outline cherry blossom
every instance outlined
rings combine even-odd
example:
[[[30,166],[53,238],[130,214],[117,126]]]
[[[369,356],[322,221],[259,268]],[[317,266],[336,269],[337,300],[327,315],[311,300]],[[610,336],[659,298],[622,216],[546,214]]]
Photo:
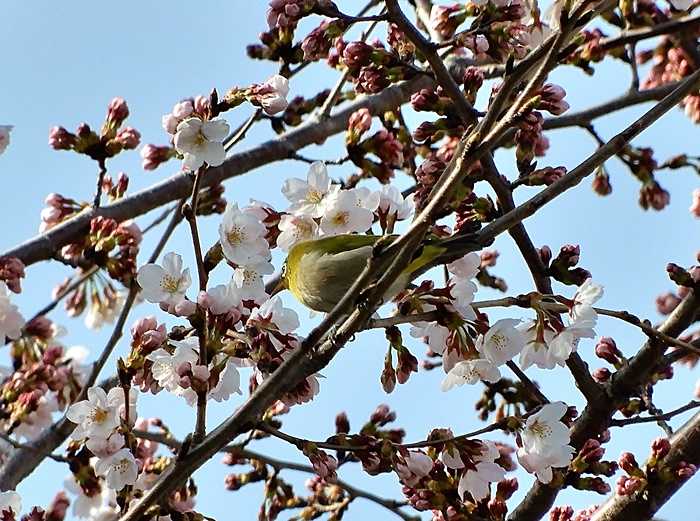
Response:
[[[501,319],[496,322],[488,331],[485,335],[479,337],[476,342],[476,348],[483,356],[497,366],[502,365],[510,360],[515,356],[520,353],[525,345],[525,338],[521,331],[515,327],[521,322],[516,319]]]
[[[253,310],[247,322],[247,326],[253,326],[263,330],[269,330],[278,331],[284,334],[291,333],[299,327],[299,321],[298,316],[294,310],[284,307],[280,298],[275,296]]]
[[[694,1],[695,0],[668,0],[668,1],[673,7],[675,9],[679,11],[686,11],[693,5]]]
[[[181,395],[184,390],[180,386],[180,377],[177,370],[183,363],[196,363],[198,359],[198,353],[194,350],[199,348],[199,341],[197,337],[188,337],[181,341],[177,341],[171,340],[170,343],[176,347],[172,354],[162,348],[160,348],[149,354],[146,358],[153,362],[151,373],[160,386],[170,392]]]
[[[103,458],[115,453],[125,445],[125,440],[123,435],[115,431],[112,434],[105,438],[97,437],[92,437],[87,440],[86,445],[89,450],[96,456],[99,458]]]
[[[482,380],[490,383],[494,383],[499,380],[501,376],[498,367],[488,360],[482,359],[473,359],[464,361],[457,362],[454,366],[448,373],[441,385],[441,391],[447,391],[457,386],[461,386],[465,384],[474,384]]]
[[[289,85],[286,77],[279,75],[274,75],[267,80],[261,85],[253,85],[250,89],[249,98],[251,102],[262,107],[267,114],[272,115],[287,109],[288,103],[286,97],[289,92]]]
[[[174,139],[174,145],[177,151],[184,155],[183,168],[194,171],[199,168],[205,163],[210,166],[219,166],[224,162],[226,153],[223,142],[230,130],[228,123],[221,119],[205,121],[195,117],[190,117],[178,123]]]
[[[544,483],[550,482],[552,478],[552,468],[567,466],[573,457],[574,449],[569,445],[570,437],[569,428],[560,420],[567,413],[567,405],[562,402],[552,402],[543,406],[541,410],[529,417],[521,434],[521,445],[518,449],[517,455],[520,462],[527,471],[535,474],[540,481]]]
[[[315,239],[318,235],[318,225],[312,217],[304,215],[292,215],[286,214],[281,217],[278,227],[281,232],[277,239],[277,244],[283,251],[287,252],[298,242]]]
[[[476,319],[476,315],[471,305],[474,299],[475,293],[478,289],[475,283],[471,280],[458,277],[452,277],[448,282],[450,289],[450,293],[452,297],[452,303],[456,311],[461,315],[463,319],[472,321]]]
[[[45,429],[49,428],[53,423],[53,413],[59,410],[57,398],[55,394],[45,394],[39,398],[35,410],[28,414],[14,430],[16,436],[25,438],[26,440],[33,441],[45,432]]]
[[[397,221],[405,220],[411,215],[414,209],[413,193],[404,199],[402,193],[394,185],[382,185],[379,194],[379,211],[389,215],[394,215]]]
[[[331,181],[324,163],[317,161],[311,165],[308,172],[306,181],[296,178],[287,179],[282,186],[282,193],[290,203],[289,211],[297,215],[303,215],[315,218],[322,217],[324,210],[323,205],[324,197],[329,193],[331,186]]]
[[[88,437],[96,437],[107,438],[120,423],[119,415],[117,407],[109,403],[107,393],[100,387],[90,387],[87,392],[87,400],[77,402],[70,406],[66,413],[66,417],[77,425],[72,435],[73,438],[79,440]]]
[[[224,255],[229,261],[238,265],[249,265],[268,260],[270,256],[269,247],[265,237],[267,230],[264,224],[251,213],[240,210],[237,204],[233,203],[228,205],[219,228],[220,241]]]
[[[361,206],[357,192],[350,190],[340,190],[334,192],[325,200],[324,211],[321,221],[321,229],[325,235],[334,235],[358,232],[365,232],[371,227],[374,219],[373,211]]]
[[[14,126],[10,125],[0,125],[0,154],[2,154],[7,148],[9,146],[11,137],[10,136],[12,130],[13,130]]]
[[[572,320],[577,321],[583,319],[590,319],[594,321],[597,319],[597,314],[592,305],[602,297],[604,290],[602,286],[593,282],[591,278],[587,278],[579,288],[573,298],[573,305],[571,306],[570,313]]]
[[[380,193],[377,191],[373,191],[366,187],[360,187],[352,189],[357,198],[357,204],[361,207],[373,212],[376,211],[380,203]],[[335,185],[331,190],[332,193],[340,190],[340,185]]]
[[[219,285],[209,288],[206,292],[206,307],[215,315],[227,314],[241,303],[241,297],[237,289],[233,283]]]
[[[410,487],[415,486],[421,479],[429,474],[433,467],[433,460],[427,455],[420,451],[408,451],[408,453],[401,458],[395,466],[396,472],[403,483]]]
[[[13,491],[4,491],[0,493],[0,514],[3,514],[5,512],[9,512],[17,517],[21,512],[21,497],[17,492]],[[4,519],[4,516],[0,516],[1,517]]]
[[[114,490],[121,490],[124,486],[134,484],[138,476],[138,465],[132,453],[128,449],[124,448],[104,458],[99,458],[95,465],[95,473],[100,476],[104,477],[108,487]]]
[[[219,380],[214,388],[211,389],[208,396],[215,401],[220,402],[228,400],[233,393],[242,394],[240,387],[240,375],[235,362],[233,359],[229,358],[226,362],[223,370],[219,376]]]
[[[447,265],[448,271],[457,277],[464,279],[472,279],[478,274],[481,264],[481,258],[479,254],[475,252],[471,252],[463,257]]]
[[[490,483],[495,482],[499,482],[505,478],[505,470],[494,461],[501,456],[495,444],[488,442],[482,442],[482,454],[476,458],[473,465],[465,469],[459,481],[458,488],[458,494],[462,499],[467,491],[476,503],[488,497],[490,490]]]
[[[446,327],[434,322],[418,322],[413,324],[410,330],[410,335],[415,338],[425,339],[431,350],[439,354],[443,353],[446,347],[447,340],[450,334],[450,330]]]
[[[162,303],[168,305],[175,305],[184,299],[185,293],[191,284],[191,278],[189,268],[182,269],[182,256],[172,252],[164,256],[162,266],[155,264],[145,264],[138,270],[137,281],[141,287],[143,296],[148,301],[154,303]]]
[[[521,352],[519,361],[522,368],[526,369],[534,364],[543,369],[553,369],[556,365],[564,366],[572,352],[576,351],[580,338],[595,338],[595,332],[593,328],[595,324],[594,320],[582,319],[569,325],[557,332],[537,321],[527,322],[518,327],[525,337],[525,346]]]
[[[18,310],[17,306],[11,303],[8,288],[4,281],[0,281],[0,341],[3,345],[9,339],[13,340],[19,338],[25,324],[25,320]]]
[[[98,512],[103,508],[110,505],[116,506],[116,495],[115,491],[105,486],[101,490],[97,490],[91,495],[87,495],[81,486],[77,483],[74,475],[70,474],[63,482],[65,489],[76,497],[72,499],[72,513],[75,517],[94,520]]]
[[[238,296],[242,300],[252,300],[258,303],[264,302],[268,297],[263,280],[263,276],[274,273],[274,267],[270,262],[262,261],[236,268],[233,275],[232,282]]]

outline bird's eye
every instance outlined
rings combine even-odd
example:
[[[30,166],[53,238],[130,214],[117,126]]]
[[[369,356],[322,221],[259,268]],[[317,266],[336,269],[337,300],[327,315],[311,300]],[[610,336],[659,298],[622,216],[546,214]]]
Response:
[[[288,264],[284,263],[281,269],[281,275],[283,279],[286,275],[287,271],[287,265]]]

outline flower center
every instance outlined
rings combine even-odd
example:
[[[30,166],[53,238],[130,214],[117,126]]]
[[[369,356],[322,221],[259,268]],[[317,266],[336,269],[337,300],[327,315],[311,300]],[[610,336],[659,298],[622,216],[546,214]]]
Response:
[[[492,342],[497,350],[502,350],[506,348],[507,344],[508,343],[506,338],[503,334],[499,333],[495,333],[491,338]]]
[[[323,195],[320,191],[313,189],[309,189],[308,193],[307,194],[307,201],[313,204],[318,204],[322,201],[323,197]]]
[[[91,414],[90,417],[93,423],[101,424],[106,420],[108,416],[108,412],[106,410],[99,408],[95,408]]]
[[[202,132],[198,132],[195,137],[195,146],[200,147],[207,143],[208,141],[206,137]]]
[[[237,246],[241,244],[245,239],[245,234],[243,230],[238,226],[233,226],[231,230],[227,234],[227,239],[229,243],[233,246]]]
[[[128,459],[124,458],[114,464],[114,470],[120,473],[121,474],[123,474],[127,472],[130,466],[130,462]]]
[[[162,289],[169,293],[176,293],[179,288],[180,279],[172,276],[166,273],[161,280],[160,285]]]
[[[530,428],[531,432],[537,436],[542,439],[548,438],[552,433],[552,428],[547,424],[536,421]]]
[[[348,224],[349,218],[349,213],[347,212],[339,212],[334,215],[332,222],[335,226],[343,226]]]

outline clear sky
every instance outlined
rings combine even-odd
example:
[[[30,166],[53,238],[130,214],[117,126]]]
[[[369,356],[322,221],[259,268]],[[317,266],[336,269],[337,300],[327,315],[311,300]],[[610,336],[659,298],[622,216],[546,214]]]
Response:
[[[123,96],[132,110],[128,123],[142,132],[142,143],[167,143],[159,119],[181,98],[264,80],[275,71],[273,64],[248,60],[244,50],[265,27],[265,1],[149,2],[126,0],[110,4],[80,0],[69,2],[32,2],[5,0],[0,21],[0,46],[3,50],[3,79],[0,83],[0,124],[15,124],[11,146],[0,158],[0,178],[3,184],[1,251],[36,234],[44,197],[51,191],[86,201],[94,195],[95,163],[71,153],[55,152],[47,146],[48,129],[55,124],[72,129],[83,120],[99,128],[111,97]],[[691,190],[699,185],[695,172],[685,170],[659,174],[659,181],[671,194],[671,204],[662,212],[645,212],[636,204],[639,184],[615,159],[608,163],[614,190],[606,199],[592,193],[588,181],[561,197],[526,222],[536,245],[548,244],[556,252],[563,243],[581,244],[582,263],[606,289],[601,306],[628,310],[656,322],[654,297],[673,287],[665,273],[666,262],[691,265],[698,249],[698,222],[688,212]],[[398,424],[407,430],[407,440],[423,439],[432,427],[451,427],[456,434],[481,427],[472,407],[482,387],[464,387],[446,394],[439,392],[440,373],[420,373],[387,397],[378,382],[386,346],[381,331],[360,334],[355,342],[340,353],[325,372],[320,395],[310,404],[296,408],[284,419],[286,432],[318,440],[333,434],[334,414],[345,409],[354,428],[362,425],[376,405],[385,402],[398,412]],[[195,475],[200,488],[197,510],[218,519],[254,519],[262,496],[262,487],[255,484],[233,494],[222,489],[227,468],[215,460]],[[591,79],[573,68],[557,73],[552,80],[566,87],[572,110],[578,110],[626,91],[630,72],[620,63],[605,62]],[[287,176],[304,177],[307,165],[282,161],[226,183],[226,198],[244,204],[252,197],[285,207],[279,188]],[[676,109],[635,141],[640,145],[653,146],[660,160],[681,152],[698,155],[698,129]],[[17,301],[27,317],[49,300],[51,288],[69,274],[58,262],[31,266]],[[551,153],[542,165],[575,167],[596,145],[580,128],[550,132]],[[138,406],[141,416],[160,416],[180,438],[192,429],[195,413],[183,403],[164,394],[144,397]],[[26,506],[47,504],[69,471],[62,465],[47,462],[19,487]],[[494,244],[501,253],[495,273],[506,278],[511,296],[535,289],[511,239],[505,235]],[[616,460],[621,450],[632,450],[644,461],[651,440],[662,433],[656,425],[631,427],[624,433],[615,431],[606,456]],[[109,162],[110,173],[128,172],[131,193],[176,172],[175,162],[150,173],[142,171],[135,151]],[[582,401],[566,370],[528,370],[549,397],[582,407]],[[674,380],[657,385],[656,402],[664,410],[689,400],[698,375],[678,367]],[[96,357],[110,334],[109,326],[96,334],[58,310],[51,317],[68,328],[65,345],[85,344]],[[371,478],[348,466],[339,472],[342,478],[375,492],[399,499],[401,490],[393,475]],[[312,94],[332,84],[336,75],[321,64],[291,82],[291,95]],[[643,339],[639,332],[626,325],[601,318],[597,333],[614,337],[626,354],[634,353]],[[686,519],[695,484],[685,487],[659,514],[664,520]],[[609,138],[645,109],[637,107],[596,121],[597,131]],[[391,514],[359,499],[350,509],[346,519],[389,518]],[[180,226],[165,251],[177,251],[194,268],[188,231]],[[253,447],[279,457],[303,462],[303,456],[281,442],[267,440]],[[565,490],[556,504],[570,503],[579,509],[602,500],[598,495]],[[342,152],[338,138],[304,152],[312,157],[333,159]],[[273,135],[269,127],[260,123],[240,147],[244,149]],[[237,398],[212,408],[211,426],[229,414],[241,401]],[[202,221],[203,243],[214,242],[217,216]],[[513,178],[517,173],[508,153],[496,157],[502,172]],[[287,293],[285,302],[299,310],[304,331],[318,321],[296,305]],[[578,349],[594,368],[602,365],[591,355],[594,342],[584,340]],[[249,106],[226,115],[234,127],[250,114]],[[144,303],[133,311],[129,322],[158,310]],[[516,498],[529,488],[533,478],[518,471],[521,486]],[[353,171],[351,165],[332,168],[331,175],[342,178]],[[364,3],[357,0],[338,2],[349,13]],[[158,232],[145,237],[143,252],[151,251]],[[410,339],[414,354],[420,357],[425,346]],[[285,476],[300,485],[306,476],[286,472]],[[118,356],[127,353],[128,337],[116,347]],[[535,191],[526,188],[515,195],[522,201]],[[480,289],[477,298],[493,298],[494,291]],[[222,282],[228,275],[221,269],[216,275]],[[0,363],[6,365],[7,351],[0,355]],[[571,296],[570,287],[555,289]],[[170,326],[176,322],[161,314]],[[152,217],[140,219],[145,226]]]

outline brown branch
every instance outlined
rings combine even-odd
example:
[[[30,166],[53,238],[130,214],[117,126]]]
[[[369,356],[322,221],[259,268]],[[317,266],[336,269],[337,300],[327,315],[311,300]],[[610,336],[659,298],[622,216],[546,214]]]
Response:
[[[222,448],[220,452],[232,454],[243,458],[256,460],[265,463],[278,471],[283,470],[290,470],[312,474],[317,474],[313,466],[278,459],[235,445],[229,445]],[[334,483],[345,490],[353,498],[363,498],[379,505],[389,510],[406,521],[417,521],[421,518],[404,513],[400,508],[407,505],[404,501],[393,500],[381,497],[372,493],[358,488],[344,481],[338,479]],[[177,450],[182,446],[181,442],[163,434],[134,430],[133,433],[136,437],[157,442]]]
[[[645,28],[623,30],[618,36],[602,39],[598,47],[601,51],[605,51],[641,41],[647,39],[667,34],[673,34],[682,29],[690,29],[700,25],[700,16],[690,16],[676,19]]]
[[[661,414],[646,416],[638,416],[630,418],[616,419],[611,420],[610,425],[612,427],[622,427],[627,425],[663,421],[669,420],[678,415],[693,409],[700,407],[700,401],[696,400],[691,400],[690,402],[676,409]]]
[[[654,480],[642,491],[629,496],[612,495],[593,515],[592,521],[619,521],[651,519],[654,515],[687,481],[676,478],[667,480]],[[700,413],[696,413],[693,417],[670,438],[671,448],[666,457],[662,460],[661,464],[670,469],[675,469],[679,463],[684,462],[689,464],[700,465]]]

